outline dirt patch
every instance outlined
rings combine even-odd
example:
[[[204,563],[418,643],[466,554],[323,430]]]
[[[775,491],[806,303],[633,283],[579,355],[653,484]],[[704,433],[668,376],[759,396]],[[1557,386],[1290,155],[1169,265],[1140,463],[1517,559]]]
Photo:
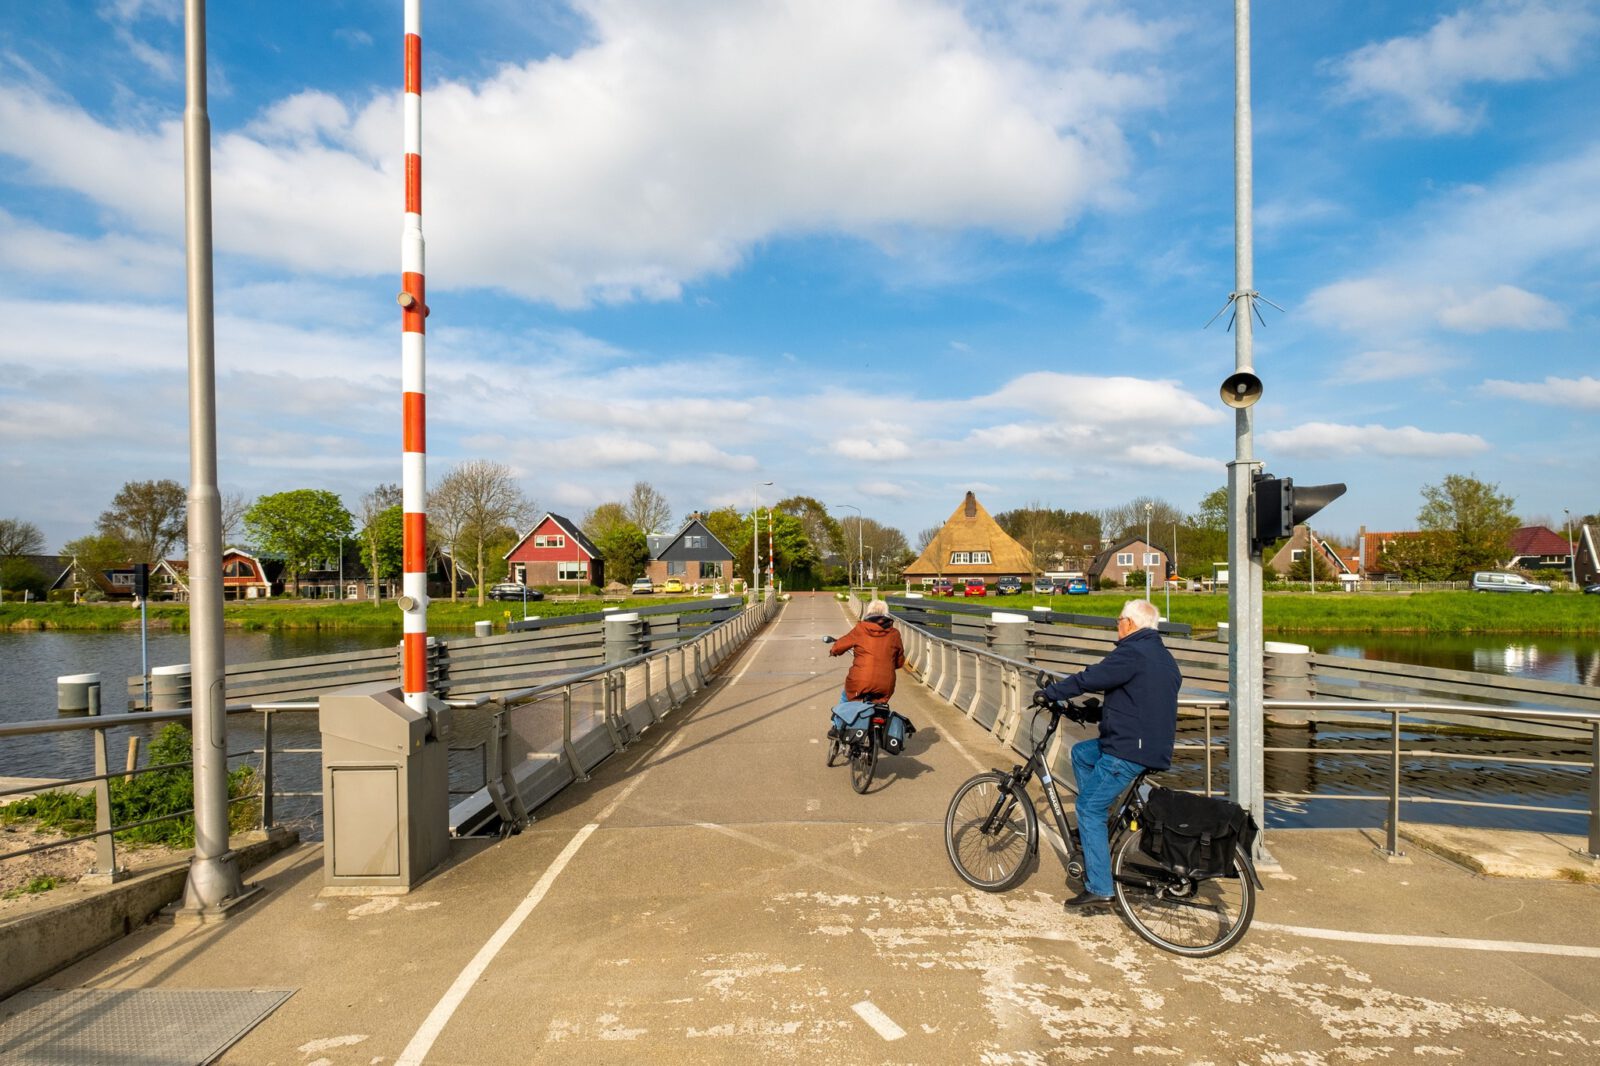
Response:
[[[13,911],[50,904],[51,898],[77,882],[95,867],[95,843],[91,839],[0,861],[0,918]],[[175,849],[157,845],[137,846],[119,843],[116,852],[118,865],[137,872],[188,858],[191,853],[189,849]],[[28,825],[0,826],[0,851],[10,851],[64,838],[68,835],[51,830],[40,830]],[[3,898],[38,878],[55,877],[59,883],[56,888],[43,892],[19,894],[13,898]]]

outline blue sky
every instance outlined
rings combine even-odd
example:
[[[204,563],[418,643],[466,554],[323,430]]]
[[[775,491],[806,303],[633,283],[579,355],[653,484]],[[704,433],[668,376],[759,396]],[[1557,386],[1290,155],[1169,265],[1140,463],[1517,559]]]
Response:
[[[1202,329],[1233,287],[1232,5],[1074,0],[958,4],[919,0],[452,0],[424,6],[424,224],[428,254],[429,476],[474,457],[507,462],[537,505],[576,516],[648,479],[678,512],[804,493],[916,533],[945,519],[969,488],[994,512],[1030,503],[1098,510],[1148,493],[1190,510],[1224,479],[1234,422],[1216,395],[1234,360],[1226,319]],[[1257,453],[1275,474],[1351,487],[1317,522],[1331,533],[1412,526],[1422,486],[1462,472],[1498,483],[1530,521],[1598,510],[1600,202],[1600,3],[1569,0],[1385,3],[1255,4],[1256,288],[1285,309],[1256,330]],[[182,26],[179,0],[84,0],[8,10],[0,44],[0,514],[37,522],[54,545],[83,533],[125,480],[188,476],[181,176]],[[235,0],[210,5],[220,480],[231,493],[327,487],[354,503],[376,483],[399,481],[400,3],[339,0],[297,6]]]

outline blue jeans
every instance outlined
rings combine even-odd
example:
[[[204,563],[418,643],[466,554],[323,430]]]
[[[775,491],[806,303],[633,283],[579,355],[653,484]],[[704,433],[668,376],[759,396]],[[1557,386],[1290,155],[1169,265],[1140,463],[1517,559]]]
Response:
[[[1101,751],[1099,739],[1088,739],[1075,744],[1071,750],[1071,760],[1078,791],[1076,810],[1085,866],[1085,890],[1107,897],[1114,894],[1107,826],[1110,805],[1145,767]]]

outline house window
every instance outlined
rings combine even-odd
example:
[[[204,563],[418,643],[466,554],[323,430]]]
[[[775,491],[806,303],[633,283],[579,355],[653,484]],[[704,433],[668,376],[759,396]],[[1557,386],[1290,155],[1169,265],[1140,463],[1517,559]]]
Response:
[[[684,547],[689,548],[702,548],[706,547],[706,538],[702,535],[686,535],[684,538]]]
[[[1118,566],[1127,567],[1132,567],[1134,564],[1134,553],[1130,552],[1126,552],[1117,554],[1116,561]]]
[[[971,557],[970,561],[975,564],[989,564],[992,562],[991,553],[987,551],[975,551],[970,553]]]
[[[700,572],[702,580],[721,580],[723,577],[723,563],[706,561],[700,563]]]
[[[546,535],[536,535],[534,539],[534,548],[564,548],[566,541],[565,535],[556,534],[548,534]]]
[[[1303,549],[1291,549],[1291,562],[1299,562],[1304,558],[1305,552]]]
[[[1160,553],[1148,552],[1144,556],[1144,565],[1147,567],[1154,567],[1159,565],[1160,561]]]
[[[518,563],[513,567],[513,578],[516,583],[526,585],[526,565]]]
[[[126,587],[131,588],[134,583],[134,577],[133,573],[117,572],[110,573],[111,585],[118,587]]]
[[[668,576],[672,576],[683,577],[686,573],[686,565],[685,561],[675,561],[669,560],[667,563],[667,572]]]
[[[568,580],[577,581],[586,579],[588,575],[587,561],[568,562],[564,561],[556,563],[556,571],[557,579],[564,581]]]
[[[971,561],[969,552],[952,552],[950,556],[950,565],[966,564]]]

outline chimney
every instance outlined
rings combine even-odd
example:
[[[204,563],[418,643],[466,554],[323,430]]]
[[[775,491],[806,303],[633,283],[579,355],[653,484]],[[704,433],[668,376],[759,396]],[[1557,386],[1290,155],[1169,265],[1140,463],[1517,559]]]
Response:
[[[977,502],[973,493],[969,491],[965,494],[964,509],[964,515],[967,519],[976,517]]]

